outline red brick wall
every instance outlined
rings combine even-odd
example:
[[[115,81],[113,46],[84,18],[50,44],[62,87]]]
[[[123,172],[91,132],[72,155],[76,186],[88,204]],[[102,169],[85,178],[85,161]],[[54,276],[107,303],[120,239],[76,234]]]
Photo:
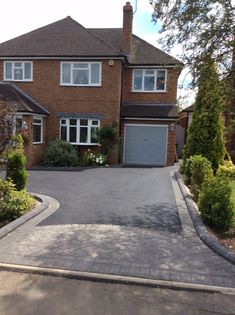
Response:
[[[175,159],[175,150],[176,136],[176,132],[175,130],[171,131],[169,127],[168,132],[168,137],[167,156],[167,166],[169,166],[174,165]],[[125,124],[138,124],[163,125],[167,125],[169,126],[172,122],[163,121],[149,120],[131,120],[125,119],[127,120],[123,120],[121,125],[121,129],[122,139],[124,136],[124,132]]]
[[[114,65],[109,67],[108,60],[102,60],[102,87],[82,87],[60,86],[60,60],[33,60],[33,82],[13,82],[47,109],[51,112],[46,121],[46,131],[45,139],[46,143],[50,140],[59,137],[59,119],[55,114],[59,112],[72,112],[99,113],[103,114],[103,119],[100,126],[110,124],[114,121],[119,121],[121,93],[121,74],[122,68],[121,61],[115,60]],[[0,80],[3,80],[3,61],[0,61]],[[35,152],[39,153],[39,151],[43,149],[43,146],[37,144],[33,150]],[[33,157],[29,157],[30,163],[33,162]],[[34,161],[38,160],[36,157]]]
[[[129,68],[125,68],[124,74],[123,87],[123,101],[126,102],[143,102],[147,103],[149,102],[160,103],[165,104],[163,103],[174,104],[176,103],[177,91],[177,82],[180,71],[179,69],[167,69],[167,81],[166,85],[167,91],[165,92],[150,93],[148,92],[132,92],[132,70],[134,69]]]

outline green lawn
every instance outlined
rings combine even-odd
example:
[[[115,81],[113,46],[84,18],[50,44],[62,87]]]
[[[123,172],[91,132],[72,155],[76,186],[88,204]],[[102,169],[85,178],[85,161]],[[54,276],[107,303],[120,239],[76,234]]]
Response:
[[[235,225],[235,180],[231,181],[230,183],[232,190],[232,198],[231,198],[233,205],[234,220],[234,227]]]

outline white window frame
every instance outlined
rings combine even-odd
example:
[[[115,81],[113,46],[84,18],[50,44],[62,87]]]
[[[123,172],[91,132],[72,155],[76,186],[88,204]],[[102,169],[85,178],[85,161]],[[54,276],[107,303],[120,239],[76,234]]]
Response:
[[[81,86],[85,87],[94,86],[94,87],[101,86],[102,70],[102,63],[100,62],[86,62],[88,61],[80,62],[68,62],[64,61],[60,63],[60,85],[63,86]],[[87,84],[73,84],[73,74],[74,64],[86,64],[88,65],[89,75],[89,83]],[[100,69],[99,78],[99,83],[91,83],[91,65],[94,64],[99,64]],[[71,66],[70,79],[70,83],[65,83],[62,81],[63,73],[62,74],[63,68],[63,64],[68,64]]]
[[[34,142],[33,140],[33,144],[42,144],[43,142],[43,117],[37,116],[33,116],[32,126],[36,125],[41,126],[41,140],[38,142]],[[34,119],[40,120],[40,123],[36,123],[35,124]],[[32,129],[32,137],[33,135],[33,127]]]
[[[66,137],[66,141],[74,145],[95,146],[100,144],[98,143],[100,142],[95,143],[91,143],[91,128],[94,127],[100,129],[100,121],[99,119],[85,118],[72,118],[74,117],[66,118],[61,117],[60,120],[60,130],[59,135],[60,133],[60,140],[61,138],[61,127],[66,127],[67,131]],[[80,141],[80,128],[83,127],[87,127],[88,131],[87,135],[88,141],[89,142],[85,143],[78,142],[78,140]],[[76,134],[77,142],[71,142],[69,141],[70,135],[70,127],[76,127]],[[80,120],[88,120],[88,126],[80,125]],[[70,119],[75,119],[77,120],[77,124],[75,125],[70,125]],[[98,125],[92,125],[92,121],[98,121]],[[62,124],[62,120],[64,120],[67,122],[64,124]]]
[[[167,92],[167,69],[157,69],[147,68],[145,69],[133,69],[132,74],[132,92],[149,93],[163,93]],[[154,85],[155,89],[152,91],[144,90],[144,77],[145,71],[154,71],[155,80]],[[157,72],[159,71],[164,71],[165,73],[165,89],[163,90],[157,90],[156,88]],[[137,89],[134,88],[134,85],[135,71],[142,71],[142,86],[141,90]],[[148,76],[150,75],[145,75]]]
[[[11,81],[28,82],[32,82],[33,80],[33,63],[32,61],[28,61],[24,60],[25,61],[17,60],[18,61],[5,60],[4,63],[4,81]],[[23,78],[22,80],[14,78],[14,74],[15,64],[17,63],[22,63],[23,74]],[[31,71],[30,75],[32,77],[29,79],[25,79],[25,68],[24,64],[26,63],[30,63],[31,65]],[[12,65],[12,74],[11,79],[7,78],[6,77],[6,65],[7,63],[11,63]]]

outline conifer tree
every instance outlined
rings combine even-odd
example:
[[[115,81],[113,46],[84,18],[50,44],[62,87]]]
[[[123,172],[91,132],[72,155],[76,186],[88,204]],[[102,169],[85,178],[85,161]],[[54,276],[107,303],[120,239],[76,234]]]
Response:
[[[213,169],[217,170],[219,164],[223,162],[225,152],[225,148],[223,136],[223,124],[221,114],[224,108],[225,102],[223,81],[219,79],[215,63],[211,58],[207,57],[201,66],[199,71],[198,90],[195,103],[192,123],[190,127],[186,147],[186,157],[193,155],[201,155],[207,158],[212,164]]]

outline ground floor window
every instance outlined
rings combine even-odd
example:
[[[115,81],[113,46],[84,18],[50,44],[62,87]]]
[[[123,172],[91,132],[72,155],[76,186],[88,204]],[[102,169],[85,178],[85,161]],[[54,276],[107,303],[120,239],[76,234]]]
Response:
[[[35,144],[39,143],[43,143],[43,118],[41,117],[33,117],[33,143]]]
[[[60,123],[60,138],[73,144],[86,145],[94,145],[99,143],[98,137],[98,133],[100,126],[100,122],[98,119],[68,118],[61,118]]]

